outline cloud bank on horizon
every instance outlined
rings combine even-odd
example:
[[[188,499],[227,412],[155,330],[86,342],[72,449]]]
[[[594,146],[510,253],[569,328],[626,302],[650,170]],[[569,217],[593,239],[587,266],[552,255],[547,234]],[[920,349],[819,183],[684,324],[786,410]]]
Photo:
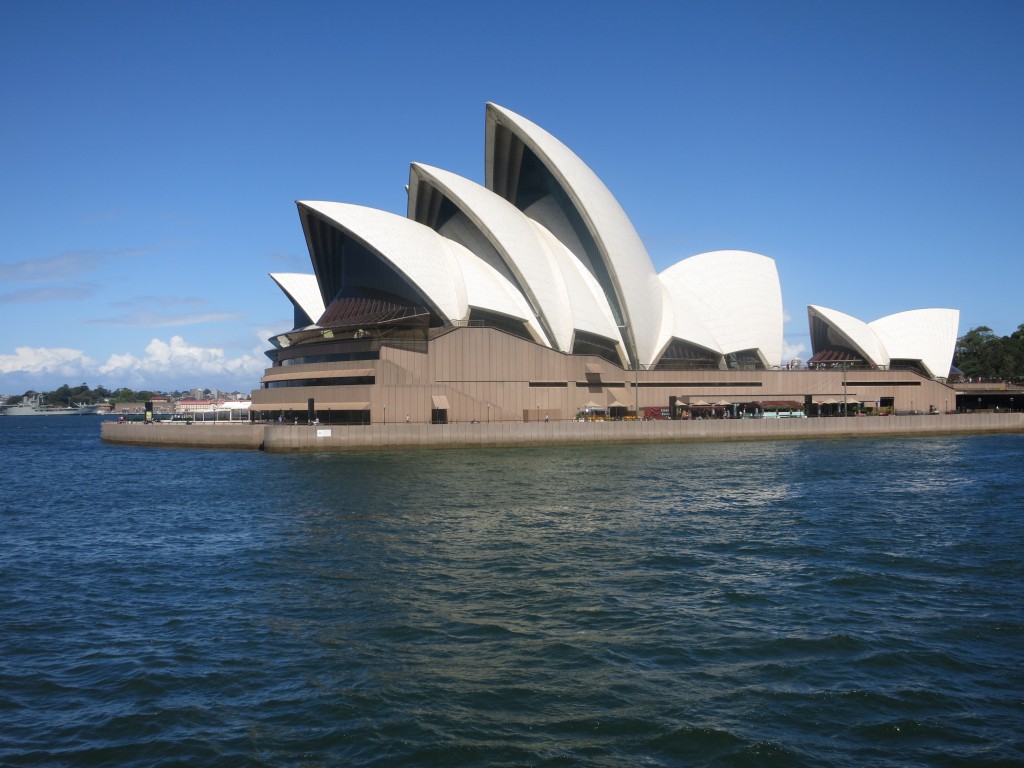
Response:
[[[111,389],[122,387],[137,389],[180,390],[199,385],[234,390],[237,381],[257,381],[267,363],[260,344],[247,353],[236,356],[228,356],[223,349],[198,346],[187,342],[183,337],[175,335],[166,340],[153,338],[139,356],[129,353],[112,354],[103,362],[95,360],[79,349],[17,347],[13,354],[0,354],[0,380],[5,388],[4,394],[19,394],[33,388],[36,381],[58,381],[74,385],[83,381],[95,386],[103,385]],[[251,386],[240,389],[248,392]]]

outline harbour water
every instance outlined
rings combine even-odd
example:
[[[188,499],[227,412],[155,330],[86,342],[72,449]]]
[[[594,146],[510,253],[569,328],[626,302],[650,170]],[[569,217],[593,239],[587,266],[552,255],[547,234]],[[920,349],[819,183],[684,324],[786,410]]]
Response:
[[[1024,764],[1024,435],[291,455],[104,446],[96,417],[0,419],[0,764],[14,766],[627,766],[1007,766]]]

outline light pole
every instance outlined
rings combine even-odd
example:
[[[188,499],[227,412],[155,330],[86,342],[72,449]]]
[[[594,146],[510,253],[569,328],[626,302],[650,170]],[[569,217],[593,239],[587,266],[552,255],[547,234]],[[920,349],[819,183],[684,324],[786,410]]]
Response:
[[[843,405],[844,417],[848,416],[848,409],[847,386],[847,374],[848,362],[844,362],[843,367],[843,380],[844,400]]]
[[[635,367],[634,390],[634,407],[635,419],[638,423],[640,421],[639,412],[639,362]]]
[[[387,406],[386,402],[383,406],[383,424],[386,425],[386,414]]]

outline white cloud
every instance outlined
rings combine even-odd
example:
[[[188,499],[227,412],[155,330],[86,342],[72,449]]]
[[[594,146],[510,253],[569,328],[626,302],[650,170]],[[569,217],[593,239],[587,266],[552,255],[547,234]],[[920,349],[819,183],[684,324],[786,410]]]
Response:
[[[80,350],[65,348],[42,348],[18,347],[12,355],[0,354],[0,374],[60,375],[75,378],[83,371],[93,366],[95,362]]]
[[[241,385],[248,381],[254,386],[266,365],[266,358],[261,354],[252,352],[229,358],[221,348],[190,345],[181,336],[175,335],[168,342],[155,338],[150,341],[141,357],[129,354],[113,354],[97,370],[101,375],[133,382],[146,382],[162,388],[171,388],[184,383],[187,379],[205,381],[215,377],[219,381],[238,381]]]
[[[783,362],[789,361],[795,358],[803,359],[803,353],[807,350],[807,346],[803,343],[792,343],[784,339],[783,348],[783,354],[782,356]]]
[[[167,340],[153,338],[140,355],[127,352],[112,354],[101,364],[78,349],[17,347],[14,354],[0,355],[0,386],[10,391],[31,387],[39,390],[52,389],[64,383],[83,381],[102,381],[111,388],[125,386],[137,389],[175,390],[198,385],[225,388],[249,389],[255,387],[268,363],[263,351],[267,343],[261,340],[248,351],[235,355],[228,355],[223,348],[198,346],[190,343],[180,336],[174,335]]]

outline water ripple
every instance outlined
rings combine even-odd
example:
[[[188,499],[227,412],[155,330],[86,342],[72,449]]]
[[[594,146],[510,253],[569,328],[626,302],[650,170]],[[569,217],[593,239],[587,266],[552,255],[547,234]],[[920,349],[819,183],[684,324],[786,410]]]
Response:
[[[66,419],[42,432],[23,419],[2,422],[8,482],[0,508],[0,763],[5,765],[502,766],[990,766],[1024,764],[1024,564],[1020,436],[296,456],[109,448],[97,444],[94,420]]]

